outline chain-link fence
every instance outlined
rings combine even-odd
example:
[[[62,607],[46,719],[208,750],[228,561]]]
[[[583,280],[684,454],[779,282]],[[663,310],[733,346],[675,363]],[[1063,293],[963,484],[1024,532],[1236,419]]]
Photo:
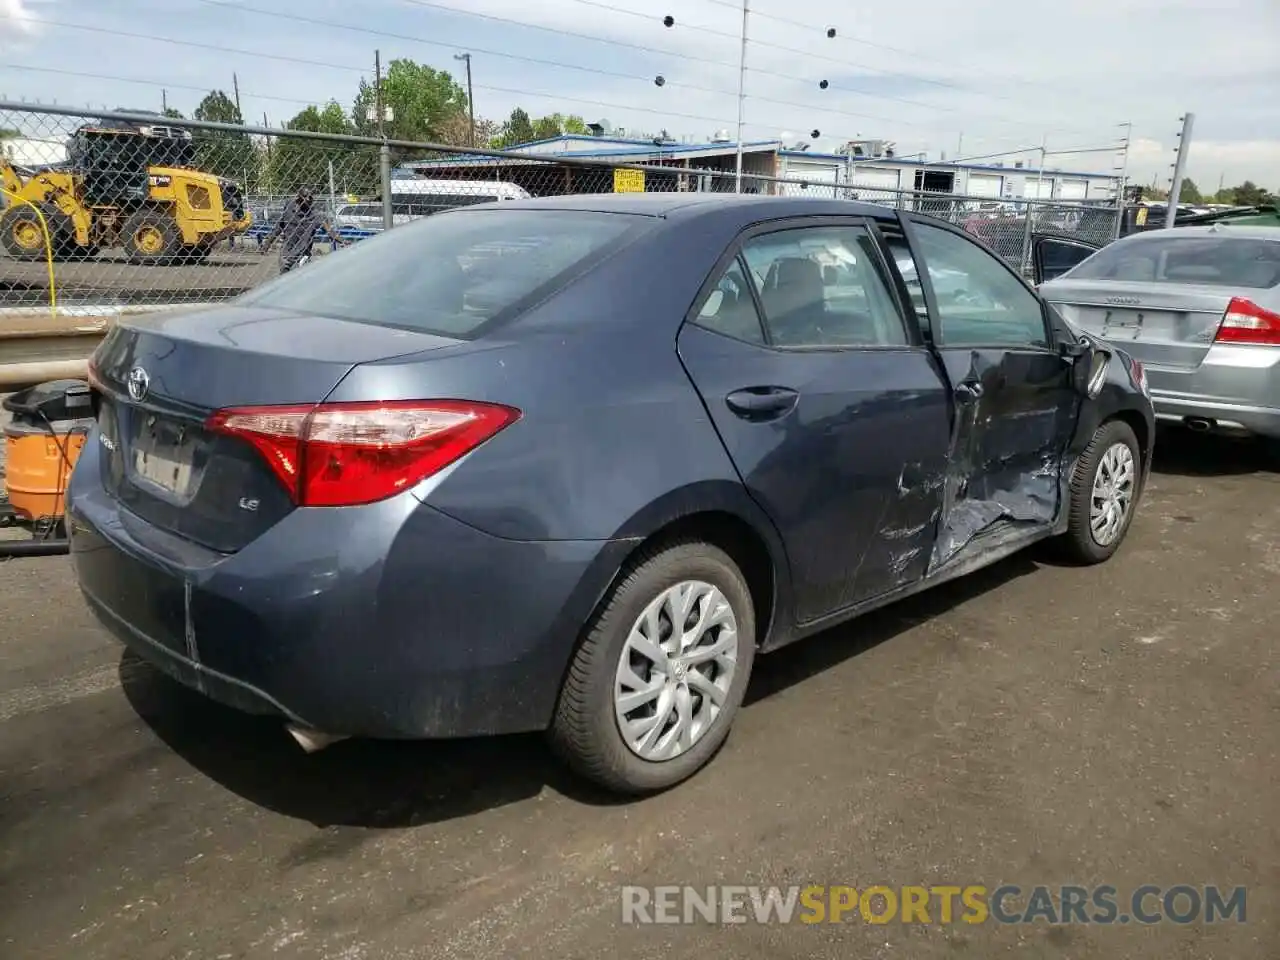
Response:
[[[202,123],[142,114],[79,115],[57,108],[0,103],[0,188],[0,308],[47,306],[54,296],[60,313],[109,313],[132,308],[222,301],[273,277],[305,255],[318,256],[391,227],[452,207],[528,197],[637,191],[717,192],[822,196],[862,200],[948,219],[983,240],[1015,266],[1026,267],[1030,234],[1048,231],[1105,244],[1115,235],[1116,208],[1078,203],[989,199],[928,192],[898,192],[851,184],[816,183],[776,177],[776,156],[748,154],[738,177],[734,152],[691,162],[668,158],[642,165],[616,165],[606,160],[484,151],[328,134]]]

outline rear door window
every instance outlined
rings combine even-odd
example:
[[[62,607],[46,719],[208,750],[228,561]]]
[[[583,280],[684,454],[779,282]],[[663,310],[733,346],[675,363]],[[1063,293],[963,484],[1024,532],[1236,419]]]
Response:
[[[1071,271],[1068,276],[1075,279],[1202,285],[1262,289],[1280,285],[1280,242],[1266,239],[1198,234],[1191,236],[1143,236],[1106,247]]]
[[[239,298],[245,304],[429,332],[464,339],[476,336],[481,326],[517,313],[530,299],[549,294],[572,273],[650,223],[649,218],[617,214],[561,210],[485,209],[425,218],[381,234],[298,271],[288,273]]]
[[[783,347],[907,346],[907,333],[870,233],[860,225],[792,228],[753,237],[743,245],[743,255],[763,308],[765,325],[772,345]]]

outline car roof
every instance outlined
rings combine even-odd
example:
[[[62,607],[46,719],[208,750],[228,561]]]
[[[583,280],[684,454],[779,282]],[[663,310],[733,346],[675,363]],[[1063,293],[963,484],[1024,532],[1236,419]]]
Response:
[[[799,216],[857,216],[889,218],[895,215],[892,209],[864,202],[813,197],[745,195],[726,193],[639,192],[610,194],[581,194],[503,201],[502,209],[546,209],[627,214],[682,219],[704,215],[738,213],[743,222]]]

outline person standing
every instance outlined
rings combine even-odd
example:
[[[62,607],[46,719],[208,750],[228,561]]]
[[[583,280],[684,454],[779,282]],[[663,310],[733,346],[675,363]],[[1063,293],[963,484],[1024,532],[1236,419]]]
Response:
[[[281,242],[280,257],[280,273],[286,273],[298,266],[310,257],[317,230],[322,229],[326,232],[336,246],[345,245],[320,209],[316,207],[311,190],[301,187],[296,196],[288,202],[281,216],[263,244],[263,253],[267,253],[278,238]]]

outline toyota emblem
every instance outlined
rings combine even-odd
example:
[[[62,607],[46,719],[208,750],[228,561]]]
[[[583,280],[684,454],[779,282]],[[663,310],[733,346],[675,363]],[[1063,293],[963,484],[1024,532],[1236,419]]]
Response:
[[[131,369],[127,376],[126,383],[130,398],[137,403],[145,399],[149,389],[149,376],[145,369],[139,366]]]

